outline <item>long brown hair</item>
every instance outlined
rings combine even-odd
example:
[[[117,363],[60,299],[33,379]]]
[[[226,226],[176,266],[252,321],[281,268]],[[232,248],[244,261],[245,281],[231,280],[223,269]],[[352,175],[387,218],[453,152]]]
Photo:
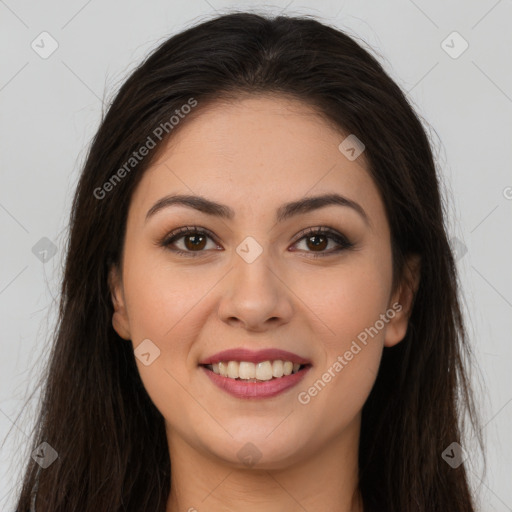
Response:
[[[17,505],[19,512],[29,511],[32,491],[37,489],[36,512],[165,511],[170,485],[170,461],[163,418],[150,399],[139,377],[131,345],[123,342],[111,326],[113,310],[108,282],[109,266],[119,264],[131,196],[143,174],[173,132],[168,120],[192,99],[197,102],[193,116],[206,104],[219,100],[235,101],[240,94],[276,93],[297,98],[314,107],[343,133],[354,134],[365,144],[369,170],[385,204],[392,237],[394,286],[400,282],[407,254],[421,255],[421,277],[405,339],[393,348],[385,348],[376,382],[363,410],[359,455],[359,480],[365,511],[412,512],[471,512],[476,510],[465,463],[453,467],[443,459],[442,452],[453,443],[463,444],[463,412],[467,412],[479,440],[478,418],[465,362],[471,356],[459,303],[457,272],[445,225],[446,214],[429,137],[406,97],[373,56],[347,34],[307,16],[273,18],[251,13],[233,13],[207,20],[176,35],[161,44],[127,79],[108,109],[93,140],[74,196],[57,326],[44,377],[44,386],[31,449],[46,441],[59,455],[45,470],[31,458],[27,463]],[[133,165],[125,165],[147,143],[150,136],[157,147]]]

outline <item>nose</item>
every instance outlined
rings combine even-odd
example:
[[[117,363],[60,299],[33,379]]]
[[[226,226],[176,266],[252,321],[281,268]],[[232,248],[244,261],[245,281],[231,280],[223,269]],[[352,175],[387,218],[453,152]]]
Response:
[[[237,255],[234,259],[233,268],[224,282],[218,312],[220,319],[231,326],[238,326],[252,332],[263,332],[289,322],[293,314],[293,293],[285,275],[275,267],[264,252],[254,261],[249,263]]]

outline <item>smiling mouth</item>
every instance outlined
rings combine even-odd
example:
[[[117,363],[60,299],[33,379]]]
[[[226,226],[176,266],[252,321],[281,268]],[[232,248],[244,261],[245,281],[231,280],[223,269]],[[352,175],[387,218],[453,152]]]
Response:
[[[201,364],[203,367],[219,376],[238,381],[250,382],[254,383],[259,382],[265,382],[277,380],[298,373],[311,366],[311,364],[304,364],[292,363],[291,361],[273,360],[275,361],[264,361],[259,363],[255,363],[242,361],[225,361],[213,364]]]

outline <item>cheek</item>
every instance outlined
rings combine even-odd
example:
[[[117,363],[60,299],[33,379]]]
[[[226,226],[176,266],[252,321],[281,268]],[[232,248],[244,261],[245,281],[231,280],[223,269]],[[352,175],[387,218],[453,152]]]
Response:
[[[209,284],[203,280],[198,283],[192,274],[186,269],[176,266],[172,268],[161,256],[157,258],[149,253],[143,254],[141,250],[140,254],[132,252],[132,256],[125,266],[125,292],[129,319],[134,342],[153,337],[166,345],[166,349],[170,347],[169,341],[175,337],[174,333],[181,332],[186,326],[190,314],[197,305],[200,299],[209,288]]]
[[[204,282],[201,289],[194,286],[193,276],[187,276],[187,270],[173,269],[163,261],[151,261],[151,254],[136,254],[132,251],[124,269],[124,287],[134,350],[144,340],[149,339],[158,347],[159,355],[147,366],[137,356],[135,360],[143,385],[152,401],[165,418],[178,418],[183,411],[200,416],[201,410],[190,406],[190,395],[183,390],[189,388],[190,375],[187,361],[192,364],[189,358],[191,341],[197,334],[198,323],[192,320],[200,313],[202,304],[200,300],[208,288]]]
[[[124,287],[133,346],[135,351],[143,340],[149,339],[158,348],[152,348],[158,356],[147,366],[136,356],[135,361],[144,386],[155,405],[165,417],[173,417],[187,405],[181,401],[185,398],[182,386],[188,387],[189,369],[187,363],[189,357],[191,340],[194,336],[195,323],[190,321],[202,305],[199,301],[201,295],[189,282],[185,273],[171,269],[161,262],[151,262],[151,256],[136,258],[132,251],[130,261],[126,262],[124,272],[125,278]]]
[[[308,295],[307,305],[321,320],[321,334],[318,338],[321,342],[323,356],[313,378],[309,380],[307,385],[312,387],[300,389],[304,392],[302,404],[308,401],[315,402],[320,409],[328,408],[334,415],[343,411],[343,417],[348,418],[352,417],[362,408],[375,381],[381,360],[386,323],[381,320],[386,311],[391,279],[390,261],[385,258],[378,259],[361,255],[356,265],[340,266],[337,272],[318,274],[315,279],[315,292]]]
[[[357,338],[359,334],[372,326],[386,310],[391,281],[390,264],[384,260],[375,260],[362,254],[350,264],[329,269],[329,271],[315,273],[313,283],[302,278],[296,283],[299,288],[298,295],[305,298],[303,303],[318,317],[325,349],[328,353],[343,350],[350,345],[350,341]]]

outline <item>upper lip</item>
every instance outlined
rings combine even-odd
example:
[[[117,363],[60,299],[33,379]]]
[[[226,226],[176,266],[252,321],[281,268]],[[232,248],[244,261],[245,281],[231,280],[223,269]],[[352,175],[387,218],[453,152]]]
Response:
[[[310,361],[294,353],[280,349],[272,348],[255,351],[243,348],[236,348],[222,351],[208,357],[199,362],[200,365],[214,364],[216,363],[230,361],[243,361],[256,363],[276,360],[291,361],[292,363],[305,364],[311,364]]]

